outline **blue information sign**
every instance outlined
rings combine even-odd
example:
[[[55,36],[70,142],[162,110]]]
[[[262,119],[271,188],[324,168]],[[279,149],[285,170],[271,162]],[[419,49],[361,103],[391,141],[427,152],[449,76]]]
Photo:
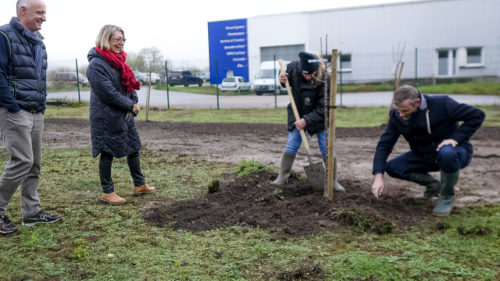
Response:
[[[226,76],[228,72],[232,72],[234,76],[243,76],[248,82],[249,78],[248,53],[247,19],[235,19],[237,20],[232,20],[212,22],[208,22],[209,44],[210,72],[210,84],[216,84],[216,60],[217,58],[218,78],[220,83]]]

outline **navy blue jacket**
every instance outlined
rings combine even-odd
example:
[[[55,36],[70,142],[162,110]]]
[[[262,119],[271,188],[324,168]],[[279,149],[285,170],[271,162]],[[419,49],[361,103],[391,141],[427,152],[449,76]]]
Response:
[[[481,125],[485,117],[484,112],[474,107],[464,104],[460,104],[454,100],[447,96],[434,96],[422,95],[422,106],[415,111],[407,122],[403,122],[395,109],[391,109],[389,122],[377,145],[373,163],[373,174],[384,173],[386,168],[387,159],[400,135],[402,135],[409,144],[411,151],[424,157],[432,162],[436,159],[437,155],[436,149],[441,142],[446,139],[454,139],[461,146],[472,153],[472,147],[469,141],[471,137]],[[428,111],[429,119],[430,128],[428,128],[427,123],[426,111]],[[463,121],[461,125],[457,123]]]
[[[44,44],[40,38],[38,33],[33,34],[18,23],[17,18],[13,17],[8,25],[0,26],[0,107],[4,107],[10,112],[14,113],[22,109],[34,112],[44,112],[46,104],[46,81],[47,55]],[[35,50],[40,50],[36,55]]]
[[[141,146],[140,138],[133,118],[126,119],[127,112],[131,112],[134,104],[137,104],[138,100],[136,92],[131,93],[127,93],[121,84],[121,76],[120,72],[110,66],[104,58],[93,47],[88,54],[89,65],[87,71],[87,77],[91,85],[90,108],[91,139],[92,141],[92,154],[94,158],[102,152],[106,152],[116,157],[121,157],[129,155],[140,150]]]
[[[311,83],[303,77],[298,61],[295,61],[288,64],[287,67],[288,80],[292,88],[292,92],[297,108],[300,117],[306,121],[306,125],[305,130],[311,135],[321,132],[325,129],[324,118],[324,87],[325,83],[315,81]],[[288,106],[288,130],[291,131],[296,128],[295,124],[296,120],[292,108],[291,103]],[[328,76],[324,72],[323,79],[329,81]]]

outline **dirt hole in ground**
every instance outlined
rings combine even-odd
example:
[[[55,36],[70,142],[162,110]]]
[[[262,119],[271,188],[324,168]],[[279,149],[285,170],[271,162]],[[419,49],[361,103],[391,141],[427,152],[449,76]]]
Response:
[[[261,171],[244,177],[228,176],[220,184],[220,191],[211,193],[207,193],[205,197],[193,200],[162,204],[158,203],[147,209],[144,214],[145,221],[160,227],[168,227],[195,232],[238,226],[243,228],[233,228],[237,231],[258,227],[282,237],[294,237],[315,234],[325,230],[335,231],[343,227],[351,227],[364,232],[372,232],[380,234],[385,234],[418,225],[424,221],[432,219],[431,213],[433,205],[429,202],[417,202],[411,199],[408,194],[394,192],[380,199],[375,199],[370,192],[368,187],[356,180],[343,181],[339,182],[346,188],[346,192],[335,192],[333,201],[328,201],[322,194],[313,192],[306,180],[295,177],[291,177],[288,184],[278,188],[270,184],[270,180],[277,175],[266,171]]]

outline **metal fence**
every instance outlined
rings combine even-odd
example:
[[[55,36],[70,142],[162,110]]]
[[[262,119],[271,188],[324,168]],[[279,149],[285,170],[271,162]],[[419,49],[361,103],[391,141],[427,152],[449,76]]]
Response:
[[[337,104],[351,106],[385,105],[390,103],[390,93],[393,89],[395,77],[402,64],[401,83],[409,83],[416,86],[439,83],[460,82],[475,80],[491,80],[500,81],[500,46],[484,46],[472,48],[449,48],[433,49],[417,48],[398,51],[390,50],[361,54],[344,50],[339,50],[338,68],[337,73],[338,91]],[[252,96],[230,96],[200,95],[152,89],[151,96],[151,105],[178,108],[245,108],[258,107],[265,108],[282,107],[288,104],[288,95],[275,95],[268,93],[260,97]],[[89,94],[88,88],[84,88],[81,94],[77,94],[78,89],[76,83],[74,89],[63,92],[50,92],[48,97],[53,99],[88,100]],[[57,61],[57,66],[49,64],[49,81],[56,70],[66,69],[74,71],[78,68],[81,74],[86,72],[86,62],[79,62],[77,68],[75,60]],[[385,90],[386,93],[371,94],[374,98],[357,94],[344,95],[352,84],[366,92]],[[261,59],[257,57],[250,57],[250,81],[255,76]],[[168,65],[169,70],[185,69],[192,65],[202,65],[201,61],[184,62],[184,67],[180,67],[173,62]],[[146,94],[146,89],[139,90],[140,103],[145,104]],[[498,104],[494,97],[489,101],[485,101],[486,104]]]

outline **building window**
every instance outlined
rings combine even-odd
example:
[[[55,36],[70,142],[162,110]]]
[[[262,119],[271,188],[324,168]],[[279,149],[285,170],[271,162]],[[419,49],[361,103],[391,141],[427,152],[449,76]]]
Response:
[[[459,67],[465,68],[474,67],[484,67],[483,48],[481,47],[463,47],[458,49]]]
[[[467,64],[482,64],[482,48],[479,48],[476,47],[472,48],[468,48],[466,49],[467,53]]]
[[[343,72],[351,72],[352,70],[351,54],[344,54],[340,53],[339,56],[339,70]]]

